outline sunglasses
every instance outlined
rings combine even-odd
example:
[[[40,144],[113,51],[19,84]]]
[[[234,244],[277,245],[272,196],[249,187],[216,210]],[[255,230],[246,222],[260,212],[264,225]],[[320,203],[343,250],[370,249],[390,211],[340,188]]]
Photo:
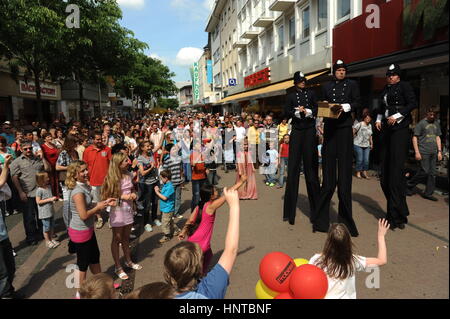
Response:
[[[24,151],[31,150],[33,149],[30,147],[25,147],[27,148],[22,148]]]

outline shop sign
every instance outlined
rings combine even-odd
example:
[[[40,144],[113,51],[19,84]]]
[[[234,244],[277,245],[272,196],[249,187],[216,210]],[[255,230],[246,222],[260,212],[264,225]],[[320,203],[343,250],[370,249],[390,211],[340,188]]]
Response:
[[[270,82],[271,78],[270,77],[270,68],[268,67],[244,78],[244,87],[247,88],[257,86],[266,83]]]
[[[19,92],[22,94],[27,94],[36,96],[36,90],[35,83],[31,81],[26,82],[21,80],[19,82]],[[57,97],[57,88],[56,86],[43,83],[40,84],[41,88],[41,96],[44,97]]]
[[[195,62],[193,65],[193,89],[194,101],[198,101],[200,98],[200,90],[199,71],[199,67],[198,62]]]

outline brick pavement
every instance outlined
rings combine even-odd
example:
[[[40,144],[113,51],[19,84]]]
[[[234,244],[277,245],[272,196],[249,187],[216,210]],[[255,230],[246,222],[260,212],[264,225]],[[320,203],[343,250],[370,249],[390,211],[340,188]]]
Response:
[[[380,289],[367,289],[365,283],[368,273],[358,273],[357,278],[357,290],[358,298],[380,299],[387,298],[449,298],[449,258],[448,254],[449,232],[448,199],[440,196],[438,202],[427,201],[416,195],[407,199],[411,214],[407,227],[403,230],[389,231],[387,236],[388,264],[381,268]],[[255,201],[241,201],[241,226],[239,255],[231,276],[227,298],[255,298],[254,287],[259,278],[258,270],[259,262],[266,253],[273,251],[282,251],[294,258],[308,258],[322,249],[326,234],[312,232],[307,215],[308,205],[303,177],[301,181],[296,224],[292,226],[282,221],[283,190],[268,187],[262,184],[262,176],[257,175],[259,200]],[[67,251],[67,239],[63,231],[59,232],[63,239],[61,246],[53,250],[48,250],[43,243],[32,248],[23,246],[24,231],[20,216],[7,217],[11,240],[18,253],[16,261],[18,265],[14,286],[28,298],[46,298],[65,299],[74,297],[75,291],[66,287],[66,280],[71,273],[66,272],[66,266],[75,263],[75,255],[69,255]],[[376,256],[377,218],[384,216],[385,200],[378,181],[372,177],[371,181],[353,179],[353,212],[360,234],[354,241],[357,253],[364,256]],[[155,227],[153,232],[142,234],[133,244],[133,254],[135,261],[141,263],[145,269],[129,275],[130,279],[122,284],[122,291],[128,291],[154,281],[161,281],[163,272],[163,258],[166,251],[177,242],[176,238],[162,246],[157,243],[162,236],[161,227]],[[218,210],[212,242],[213,262],[217,262],[223,248],[227,223],[227,205]],[[110,251],[111,231],[106,224],[102,229],[96,231],[101,253],[102,270],[112,274],[114,267]],[[219,170],[221,177],[219,188],[234,183],[235,173],[225,174]],[[183,192],[183,207],[188,208],[191,194],[190,184],[187,191]],[[336,220],[337,196],[335,194],[331,211],[331,220]],[[182,226],[185,219],[176,221]],[[56,217],[60,217],[61,212],[59,208]],[[60,231],[63,222],[60,218]]]

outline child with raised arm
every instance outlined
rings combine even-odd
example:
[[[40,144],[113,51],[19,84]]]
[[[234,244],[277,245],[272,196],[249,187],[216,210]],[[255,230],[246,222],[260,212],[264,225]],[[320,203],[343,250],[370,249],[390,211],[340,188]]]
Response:
[[[239,239],[239,221],[240,213],[238,191],[224,188],[224,196],[230,208],[229,214],[230,214],[225,242],[225,248],[218,262],[208,274],[204,277],[202,275],[202,250],[198,244],[193,242],[188,241],[182,242],[173,247],[166,253],[164,262],[165,270],[164,276],[167,283],[175,288],[176,294],[175,299],[224,299],[228,284],[230,274],[237,256]]]
[[[355,276],[356,271],[364,271],[367,267],[380,266],[387,264],[387,252],[385,240],[385,236],[390,226],[386,219],[380,219],[378,223],[378,256],[372,258],[359,256],[353,253],[353,245],[350,234],[346,226],[341,223],[335,223],[331,225],[325,245],[321,254],[316,254],[310,259],[309,263],[323,269],[327,276],[328,282],[328,290],[325,299],[356,299]]]
[[[189,218],[178,237],[181,241],[188,236],[188,241],[199,244],[203,252],[203,274],[206,274],[208,266],[213,255],[211,248],[211,241],[216,214],[216,210],[224,204],[226,200],[225,194],[220,197],[217,190],[213,185],[205,184],[201,189],[200,193],[201,201]],[[238,190],[247,180],[247,176],[243,175],[237,183],[230,188],[230,190]]]

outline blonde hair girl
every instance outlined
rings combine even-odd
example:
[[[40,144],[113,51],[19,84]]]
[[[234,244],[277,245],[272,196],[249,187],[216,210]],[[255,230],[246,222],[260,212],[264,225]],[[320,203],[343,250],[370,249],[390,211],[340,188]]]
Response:
[[[133,176],[128,170],[130,163],[128,156],[123,153],[116,153],[113,156],[109,166],[108,173],[105,179],[102,189],[102,198],[114,198],[118,199],[118,205],[110,209],[110,222],[113,233],[111,245],[111,250],[115,265],[115,272],[118,277],[123,280],[128,279],[128,276],[120,264],[120,257],[119,246],[121,245],[126,262],[125,263],[126,266],[135,270],[139,270],[143,268],[138,264],[133,263],[131,259],[131,254],[129,246],[129,240],[134,218],[134,207],[133,203],[137,198],[132,181]]]
[[[79,286],[86,280],[87,269],[89,268],[93,274],[101,273],[100,260],[100,253],[94,230],[95,214],[109,206],[115,205],[115,199],[111,198],[94,204],[91,192],[91,187],[87,184],[89,175],[86,163],[82,161],[74,161],[69,166],[67,170],[67,177],[65,183],[68,189],[68,197],[65,206],[68,212],[68,233],[70,238],[69,247],[69,251],[77,254],[77,264],[79,271]],[[77,299],[80,295],[77,291]]]

